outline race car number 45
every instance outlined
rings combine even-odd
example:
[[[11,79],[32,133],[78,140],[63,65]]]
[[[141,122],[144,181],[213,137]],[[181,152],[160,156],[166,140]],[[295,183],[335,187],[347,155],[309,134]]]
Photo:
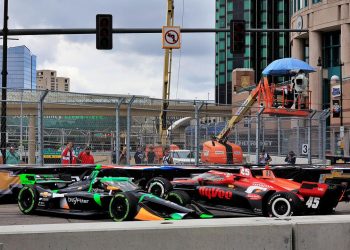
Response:
[[[310,208],[316,209],[319,205],[320,198],[318,197],[309,197],[308,202],[307,200],[306,205],[309,209]]]

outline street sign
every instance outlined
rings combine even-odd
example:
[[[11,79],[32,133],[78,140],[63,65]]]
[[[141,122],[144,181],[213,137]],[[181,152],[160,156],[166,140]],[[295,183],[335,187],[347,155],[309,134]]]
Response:
[[[162,29],[162,48],[165,49],[179,49],[181,46],[181,41],[180,26],[163,26]]]
[[[307,144],[302,144],[302,150],[301,151],[303,155],[308,155],[309,153],[309,145]]]

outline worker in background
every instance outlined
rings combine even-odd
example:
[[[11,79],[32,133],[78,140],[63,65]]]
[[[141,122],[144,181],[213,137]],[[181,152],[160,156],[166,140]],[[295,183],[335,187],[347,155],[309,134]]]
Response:
[[[20,157],[18,153],[17,153],[14,145],[11,145],[9,150],[6,150],[6,154],[5,159],[6,164],[19,164],[20,162]],[[0,150],[0,158],[1,156],[0,164],[3,164],[3,156]]]
[[[170,147],[168,146],[166,146],[163,152],[163,154],[162,163],[166,165],[170,164],[174,164],[173,159],[170,153]]]
[[[134,155],[135,164],[141,164],[143,163],[144,155],[144,154],[140,146],[138,146],[136,151]]]
[[[120,165],[125,165],[127,162],[127,148],[125,147],[124,146],[120,153],[119,162]]]
[[[88,146],[78,155],[78,163],[85,164],[93,164],[95,163],[93,155],[91,153],[91,148],[92,147]]]
[[[154,147],[152,145],[149,147],[149,151],[147,153],[147,164],[154,164],[156,159],[156,156],[154,151]]]
[[[74,147],[73,142],[69,142],[66,144],[66,148],[63,151],[61,155],[61,161],[62,165],[65,165],[76,164],[76,156],[75,158],[73,147]]]
[[[296,156],[294,152],[292,151],[290,151],[287,156],[286,155],[285,162],[286,162],[293,165],[296,163]]]
[[[260,154],[259,157],[259,164],[263,164],[268,165],[272,160],[272,159],[268,153],[263,149]]]

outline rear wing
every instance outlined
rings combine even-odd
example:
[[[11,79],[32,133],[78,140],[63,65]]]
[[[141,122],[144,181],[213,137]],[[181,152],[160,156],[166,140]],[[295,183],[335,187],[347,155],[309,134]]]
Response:
[[[43,175],[31,174],[21,174],[19,175],[21,184],[24,185],[42,184],[49,183],[69,183],[73,182],[73,181],[70,174],[50,174],[52,175],[47,174]]]

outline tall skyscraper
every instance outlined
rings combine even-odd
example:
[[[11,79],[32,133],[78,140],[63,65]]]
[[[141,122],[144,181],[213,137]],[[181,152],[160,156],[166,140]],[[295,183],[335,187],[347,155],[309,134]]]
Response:
[[[228,104],[232,104],[232,86],[231,73],[234,68],[251,68],[255,70],[255,81],[259,80],[263,69],[272,61],[280,58],[289,57],[290,53],[289,38],[289,33],[269,33],[263,32],[261,33],[246,33],[246,47],[244,55],[232,55],[229,50],[229,33],[218,33],[216,36],[216,81],[215,90],[217,103]],[[284,28],[288,29],[290,22],[290,0],[216,0],[216,28],[222,28],[229,27],[229,24],[232,19],[244,19],[246,22],[246,29],[253,28]]]
[[[7,87],[10,88],[33,89],[36,89],[36,56],[32,54],[30,50],[26,46],[22,45],[23,46],[9,47],[8,50],[8,56],[7,69],[8,73],[7,78]],[[2,67],[2,45],[0,48],[0,67]],[[2,79],[0,76],[0,82],[2,87]]]

